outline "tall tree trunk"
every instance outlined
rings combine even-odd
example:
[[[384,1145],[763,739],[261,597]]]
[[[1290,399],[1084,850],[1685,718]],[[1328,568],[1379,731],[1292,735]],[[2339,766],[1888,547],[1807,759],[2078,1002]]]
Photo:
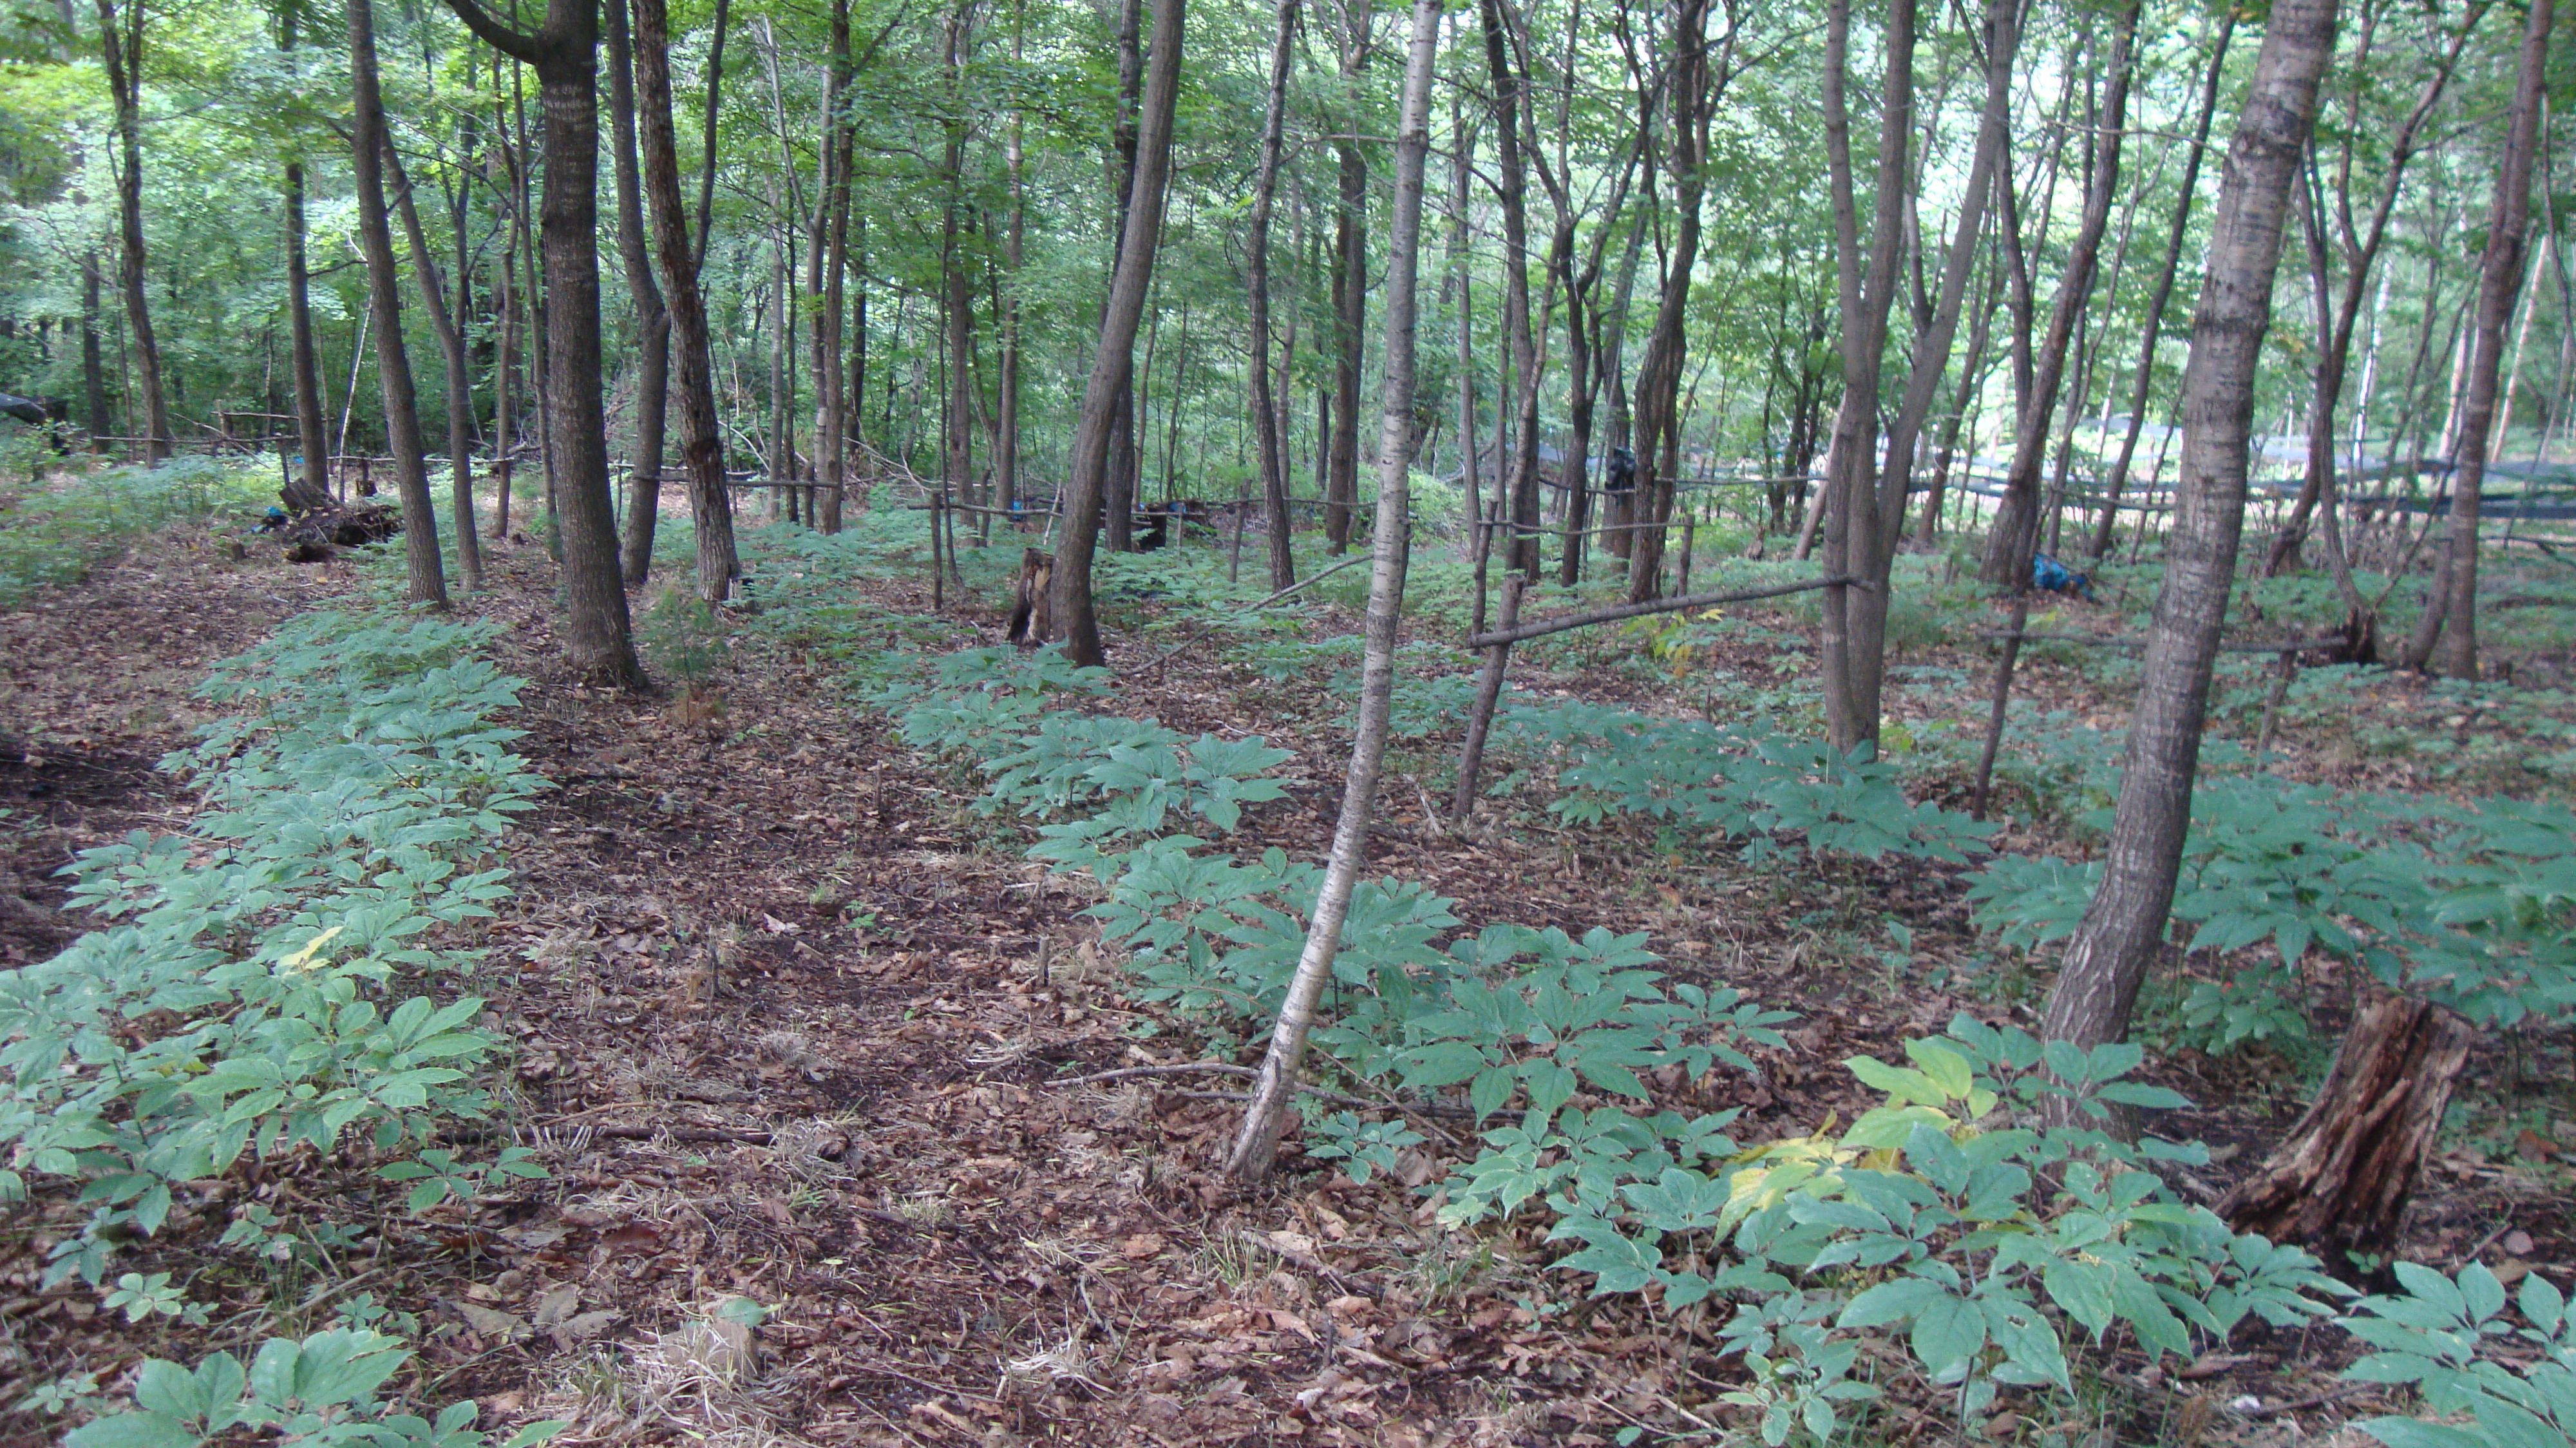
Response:
[[[1340,816],[1306,940],[1229,1160],[1229,1175],[1240,1184],[1256,1183],[1268,1175],[1285,1112],[1294,1096],[1307,1038],[1336,954],[1366,850],[1377,783],[1388,738],[1396,643],[1408,562],[1409,446],[1414,412],[1417,283],[1431,76],[1442,0],[1416,0],[1399,117],[1388,242],[1389,266],[1384,305],[1386,342],[1378,457],[1379,481],[1359,718]]]
[[[1137,172],[1145,69],[1143,0],[1121,0],[1119,29],[1116,42],[1119,86],[1116,119],[1112,134],[1112,163],[1116,168],[1113,239],[1110,270],[1114,273],[1125,243]],[[1119,376],[1110,414],[1110,438],[1103,484],[1103,517],[1107,546],[1114,552],[1129,552],[1134,548],[1133,515],[1136,503],[1135,383],[1132,359]]]
[[[1654,327],[1649,337],[1635,388],[1635,484],[1631,505],[1634,522],[1627,591],[1630,602],[1643,602],[1660,596],[1665,525],[1672,514],[1673,480],[1664,458],[1676,452],[1681,371],[1684,360],[1686,311],[1700,244],[1710,119],[1716,94],[1707,49],[1708,0],[1678,0],[1674,8],[1674,53],[1667,83],[1670,142],[1667,163],[1674,180],[1675,229]]]
[[[171,457],[172,439],[162,373],[162,363],[151,321],[146,286],[146,244],[142,225],[140,131],[140,71],[144,17],[142,0],[128,0],[128,20],[121,32],[114,0],[95,0],[106,70],[114,104],[118,165],[117,176],[121,238],[121,286],[144,407],[146,460],[157,465]]]
[[[977,399],[973,384],[973,294],[964,251],[964,174],[967,131],[962,69],[972,0],[952,11],[944,26],[944,66],[949,97],[942,174],[946,188],[941,249],[943,334],[947,358],[948,385],[943,456],[943,481],[952,499],[968,499],[972,489],[972,423]]]
[[[2241,538],[2254,392],[2292,186],[2310,133],[2320,77],[2333,51],[2336,0],[2275,0],[2224,174],[2183,387],[2184,446],[2174,522],[2165,539],[2166,569],[2155,605],[2103,877],[2066,951],[2046,1012],[2042,1035],[2087,1048],[2125,1036],[2138,990],[2163,941],[2184,842],[2212,672]]]
[[[109,410],[100,332],[102,280],[96,250],[83,253],[82,356],[85,426],[91,437],[90,450],[97,455],[109,450],[105,438],[115,431]],[[315,436],[320,432],[317,405]],[[307,440],[308,459],[314,442]],[[323,501],[328,502],[327,487],[322,494]],[[309,325],[306,336],[309,349]]]
[[[1337,192],[1331,271],[1335,342],[1334,392],[1324,493],[1326,539],[1332,555],[1346,551],[1351,536],[1357,485],[1360,393],[1364,366],[1368,255],[1367,241],[1368,181],[1365,157],[1359,147],[1360,115],[1359,76],[1366,70],[1373,48],[1373,0],[1357,0],[1342,7],[1344,29],[1339,60],[1339,119],[1348,132],[1334,136]]]
[[[638,171],[634,59],[628,33],[627,0],[607,0],[604,6],[611,82],[612,149],[619,252],[639,331],[633,464],[628,483],[628,505],[621,550],[621,575],[629,586],[647,581],[660,509],[662,459],[665,449],[671,342],[669,317],[646,245]]]
[[[716,408],[711,341],[682,192],[674,118],[667,0],[635,0],[635,71],[640,104],[643,185],[650,207],[655,255],[667,303],[680,413],[683,466],[693,513],[699,597],[710,604],[724,601],[740,568]]]
[[[999,315],[1000,345],[994,472],[997,494],[993,504],[1007,516],[1015,512],[1019,497],[1020,385],[1022,334],[1022,270],[1024,258],[1024,115],[1014,109],[1005,149],[1009,202],[1004,259],[1006,273],[1004,302]],[[1026,6],[1023,2],[1014,11],[1013,62],[1022,59]],[[1256,338],[1266,341],[1256,327]]]
[[[1092,564],[1103,508],[1118,397],[1129,392],[1134,368],[1133,351],[1159,246],[1181,62],[1185,0],[1154,0],[1151,47],[1143,89],[1137,156],[1118,257],[1103,315],[1102,331],[1072,443],[1064,516],[1053,579],[1055,619],[1065,631],[1066,653],[1076,664],[1096,666],[1105,662],[1092,594]]]
[[[2477,678],[2476,599],[2481,492],[2497,405],[2497,389],[2507,334],[2523,281],[2531,171],[2540,131],[2539,122],[2554,9],[2553,0],[2530,0],[2517,80],[2482,258],[2474,345],[2459,426],[2447,547],[2403,662],[2412,669],[2430,667],[2451,678]]]
[[[2017,420],[2015,448],[1980,575],[1987,583],[2019,592],[2028,588],[2040,521],[2040,479],[2054,413],[2077,321],[2090,305],[2100,248],[2117,186],[2139,5],[2131,0],[2115,16],[2102,123],[2093,139],[2091,170],[2080,221],[2052,307],[2047,332],[2035,354],[2029,395]]]
[[[328,442],[309,299],[309,274],[305,254],[305,176],[301,162],[287,163],[284,184],[285,242],[291,363],[301,465],[297,479],[281,491],[281,499],[289,509],[301,512],[330,504]],[[89,265],[89,282],[95,284],[95,262]]]
[[[854,127],[845,112],[852,71],[848,0],[833,0],[824,98],[823,157],[809,274],[818,309],[813,321],[810,342],[817,397],[813,449],[821,487],[817,498],[822,531],[835,534],[841,529],[849,460],[846,380],[841,349],[844,321],[848,229],[853,197],[850,172],[854,156]]]
[[[495,362],[493,448],[496,499],[492,539],[505,539],[509,535],[514,488],[512,475],[518,439],[517,340],[519,333],[519,310],[516,297],[517,249],[522,240],[515,222],[504,246],[494,292],[497,339]]]
[[[473,496],[471,442],[473,411],[471,377],[464,338],[447,305],[444,285],[418,215],[413,189],[396,149],[388,140],[383,158],[391,171],[397,209],[414,265],[415,278],[441,352],[445,373],[451,488],[452,525],[461,588],[471,593],[484,586]]]
[[[353,95],[351,141],[359,217],[358,236],[367,274],[387,439],[401,507],[407,567],[407,600],[442,611],[447,605],[436,518],[427,482],[415,392],[402,327],[399,272],[393,251],[382,167],[389,143],[377,69],[371,0],[346,0]]]
[[[1455,406],[1467,534],[1477,570],[1470,633],[1481,631],[1486,592],[1484,532],[1486,519],[1479,465],[1474,343],[1473,264],[1469,243],[1476,132],[1466,123],[1462,103],[1453,90],[1450,107],[1452,173],[1447,264],[1455,287]]]
[[[1510,58],[1511,31],[1501,0],[1479,0],[1488,80],[1492,88],[1491,119],[1497,140],[1499,183],[1496,189],[1504,223],[1504,334],[1518,391],[1496,402],[1520,421],[1509,463],[1497,455],[1498,489],[1507,499],[1508,539],[1505,567],[1536,580],[1539,567],[1537,437],[1526,425],[1539,383],[1530,293],[1526,166],[1521,126],[1522,78]]]
[[[1274,592],[1295,585],[1287,475],[1279,407],[1271,373],[1270,231],[1282,155],[1288,82],[1297,17],[1297,0],[1278,0],[1262,143],[1247,244],[1252,368],[1252,401],[1265,512],[1270,586]]]
[[[2236,20],[2234,10],[2223,11],[2201,93],[2193,135],[2179,187],[2179,197],[2169,226],[2165,259],[2144,317],[2140,357],[2129,400],[2128,423],[2105,484],[2102,513],[2088,551],[2095,560],[2104,557],[2110,549],[2121,497],[2145,419],[2164,314],[2175,287],[2190,220],[2197,210],[2197,184],[2216,110],[2229,45]]]
[[[517,32],[490,17],[476,0],[447,0],[479,39],[537,69],[546,161],[540,223],[547,293],[540,350],[549,379],[544,395],[550,444],[550,494],[555,498],[562,532],[566,662],[574,672],[602,685],[632,689],[644,683],[631,638],[628,606],[619,571],[618,542],[609,479],[603,408],[596,200],[598,141],[596,78],[596,9],[591,0],[548,0],[546,24],[534,35]]]

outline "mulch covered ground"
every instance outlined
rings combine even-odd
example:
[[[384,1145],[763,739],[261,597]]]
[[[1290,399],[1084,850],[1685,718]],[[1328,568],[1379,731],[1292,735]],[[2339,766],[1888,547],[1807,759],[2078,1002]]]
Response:
[[[274,1165],[247,1193],[287,1205],[332,1202],[357,1229],[330,1272],[239,1262],[214,1246],[240,1184],[210,1185],[133,1264],[173,1272],[216,1312],[210,1329],[129,1328],[80,1284],[38,1292],[42,1248],[78,1216],[54,1202],[0,1216],[0,1382],[96,1370],[107,1391],[142,1353],[187,1356],[318,1326],[354,1291],[420,1316],[419,1399],[479,1398],[488,1423],[570,1417],[567,1442],[1556,1444],[1724,1419],[1714,1397],[1737,1371],[1631,1300],[1587,1302],[1533,1227],[1446,1234],[1415,1191],[1446,1165],[1417,1153],[1364,1188],[1290,1148],[1273,1189],[1238,1201],[1220,1185],[1239,1077],[1115,1072],[1198,1060],[1197,1043],[1123,996],[1073,886],[1023,860],[1018,828],[971,813],[972,784],[907,752],[832,666],[741,626],[689,692],[640,699],[581,689],[556,667],[550,566],[538,548],[494,546],[492,590],[467,608],[504,626],[500,663],[528,677],[518,747],[556,783],[511,846],[520,892],[489,927],[488,1024],[519,1042],[512,1129],[553,1175],[418,1219],[347,1162]],[[1442,824],[1399,754],[1372,867],[1456,897],[1461,920],[1647,932],[1674,972],[1801,1013],[1760,1073],[1658,1083],[1676,1105],[1748,1108],[1738,1139],[1804,1132],[1868,1105],[1841,1059],[1893,1053],[1958,1010],[2029,1011],[1973,994],[1960,872],[1905,861],[1802,875],[1682,864],[1622,835]],[[149,766],[202,716],[186,693],[205,669],[294,610],[354,594],[353,564],[304,567],[175,547],[0,613],[0,965],[40,959],[80,927],[47,875],[79,847],[183,817]],[[1996,1417],[1992,1441],[2309,1441],[2367,1403],[2332,1382],[2333,1336],[2247,1335],[2178,1376],[2107,1356],[2114,1384],[2089,1424]],[[1266,734],[1299,752],[1290,799],[1253,809],[1236,844],[1321,859],[1348,740],[1244,711],[1249,681],[1208,648],[1124,685],[1106,707],[1187,730]],[[2464,1148],[2441,1160],[2415,1217],[2423,1261],[2568,1262],[2559,1169]],[[2230,1155],[2214,1186],[2259,1158],[2299,1103],[2241,1065],[2178,1063],[2166,1076],[2204,1104],[2195,1126]],[[1951,1441],[1957,1427],[1933,1406],[1897,1406],[1872,1431],[1890,1441]],[[1916,929],[1910,965],[1851,945],[1857,926],[1892,913]],[[1529,682],[1554,691],[1635,698],[1638,676],[1598,667]],[[771,1308],[751,1333],[708,1320],[712,1305],[742,1295]],[[864,586],[871,605],[927,614],[908,583]],[[0,1438],[53,1431],[22,1416]]]

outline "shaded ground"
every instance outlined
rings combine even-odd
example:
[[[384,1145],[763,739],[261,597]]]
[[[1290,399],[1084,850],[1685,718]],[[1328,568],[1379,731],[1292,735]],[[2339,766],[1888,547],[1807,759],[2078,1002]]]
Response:
[[[355,1290],[420,1314],[424,1400],[482,1399],[489,1421],[572,1417],[565,1442],[1526,1444],[1608,1442],[1623,1426],[1688,1427],[1739,1370],[1631,1300],[1588,1303],[1528,1225],[1465,1236],[1433,1229],[1420,1186],[1446,1166],[1419,1153],[1365,1188],[1291,1150],[1274,1192],[1233,1202],[1216,1179],[1237,1108],[1219,1074],[1139,1074],[1067,1085],[1056,1080],[1189,1062],[1196,1048],[1121,995],[1076,891],[1020,858],[1021,832],[968,811],[973,785],[911,755],[848,697],[840,669],[737,630],[685,695],[633,700],[578,688],[555,667],[550,567],[536,548],[497,548],[476,612],[506,627],[500,663],[529,677],[519,748],[557,783],[512,843],[521,892],[490,929],[489,1024],[519,1041],[513,1128],[554,1177],[411,1220],[381,1185],[330,1161],[276,1169],[250,1193],[278,1202],[349,1200],[360,1229],[332,1265],[240,1264],[210,1246],[237,1198],[210,1185],[137,1264],[180,1273],[216,1318],[203,1333],[110,1325],[87,1288],[34,1289],[47,1232],[77,1219],[57,1206],[0,1225],[0,1380],[95,1369],[109,1391],[140,1351],[186,1356],[320,1324]],[[2036,987],[1977,975],[1956,871],[1914,863],[1802,873],[1680,863],[1642,837],[1492,821],[1455,833],[1430,808],[1434,737],[1396,759],[1373,867],[1457,897],[1462,920],[1646,931],[1680,978],[1726,982],[1802,1016],[1759,1075],[1656,1083],[1671,1102],[1748,1108],[1739,1139],[1806,1131],[1868,1103],[1839,1061],[1940,1027],[1956,1009],[2027,1016]],[[147,768],[194,720],[186,688],[290,610],[349,591],[349,573],[184,554],[112,569],[0,617],[10,693],[0,700],[0,825],[11,829],[0,946],[17,965],[61,942],[50,870],[84,844],[179,816]],[[2291,1441],[2370,1404],[2331,1381],[2336,1342],[2251,1333],[2176,1379],[2107,1350],[2104,1393],[2079,1421],[2000,1416],[1993,1442]],[[1321,857],[1348,742],[1331,729],[1289,730],[1239,701],[1280,694],[1203,648],[1121,689],[1106,707],[1190,731],[1261,732],[1299,751],[1290,799],[1254,809],[1238,845]],[[2411,1254],[2440,1265],[2567,1264],[2566,1172],[2491,1143],[2446,1154],[2415,1214]],[[2204,1104],[2192,1125],[2227,1154],[2212,1189],[2259,1157],[2299,1105],[2277,1062],[2172,1062],[2166,1076]],[[692,1322],[736,1294],[771,1306],[743,1364]],[[1602,663],[1523,682],[1592,698],[1653,699],[1651,680]],[[2057,706],[2119,722],[2081,675],[2039,664],[2034,685]],[[1871,1428],[1883,1441],[1952,1441],[1957,1426],[1932,1410],[1896,1408]],[[1864,927],[1893,913],[1916,930],[1911,960],[1882,960]],[[1967,652],[1960,698],[1908,698],[1900,711],[1965,713],[1985,665]],[[1795,678],[1775,647],[1740,646],[1708,662]],[[873,605],[926,614],[929,599],[897,583],[864,589]],[[2502,1052],[2464,1094],[2501,1093]]]

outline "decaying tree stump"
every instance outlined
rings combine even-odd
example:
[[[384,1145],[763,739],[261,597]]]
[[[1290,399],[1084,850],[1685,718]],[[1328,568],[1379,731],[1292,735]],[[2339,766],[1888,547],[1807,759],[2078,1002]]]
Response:
[[[2353,1257],[2384,1257],[2392,1249],[2407,1201],[2432,1146],[2475,1033],[2463,1017],[2428,1002],[2390,996],[2370,1003],[2355,1019],[2311,1107],[2264,1165],[2227,1195],[2217,1209],[2236,1231],[2257,1231],[2277,1242],[2295,1242],[2317,1253],[2330,1271],[2346,1271]]]

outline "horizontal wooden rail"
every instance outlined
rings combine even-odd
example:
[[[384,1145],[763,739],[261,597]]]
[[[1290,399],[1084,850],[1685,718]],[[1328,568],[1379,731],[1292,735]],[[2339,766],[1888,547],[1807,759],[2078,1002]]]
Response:
[[[1468,638],[1465,645],[1476,650],[1514,643],[1576,628],[1661,613],[1734,602],[1754,601],[1840,586],[1870,589],[1868,582],[1851,575],[1836,575],[1784,584],[1680,596],[1612,606],[1579,614],[1546,619]]]

